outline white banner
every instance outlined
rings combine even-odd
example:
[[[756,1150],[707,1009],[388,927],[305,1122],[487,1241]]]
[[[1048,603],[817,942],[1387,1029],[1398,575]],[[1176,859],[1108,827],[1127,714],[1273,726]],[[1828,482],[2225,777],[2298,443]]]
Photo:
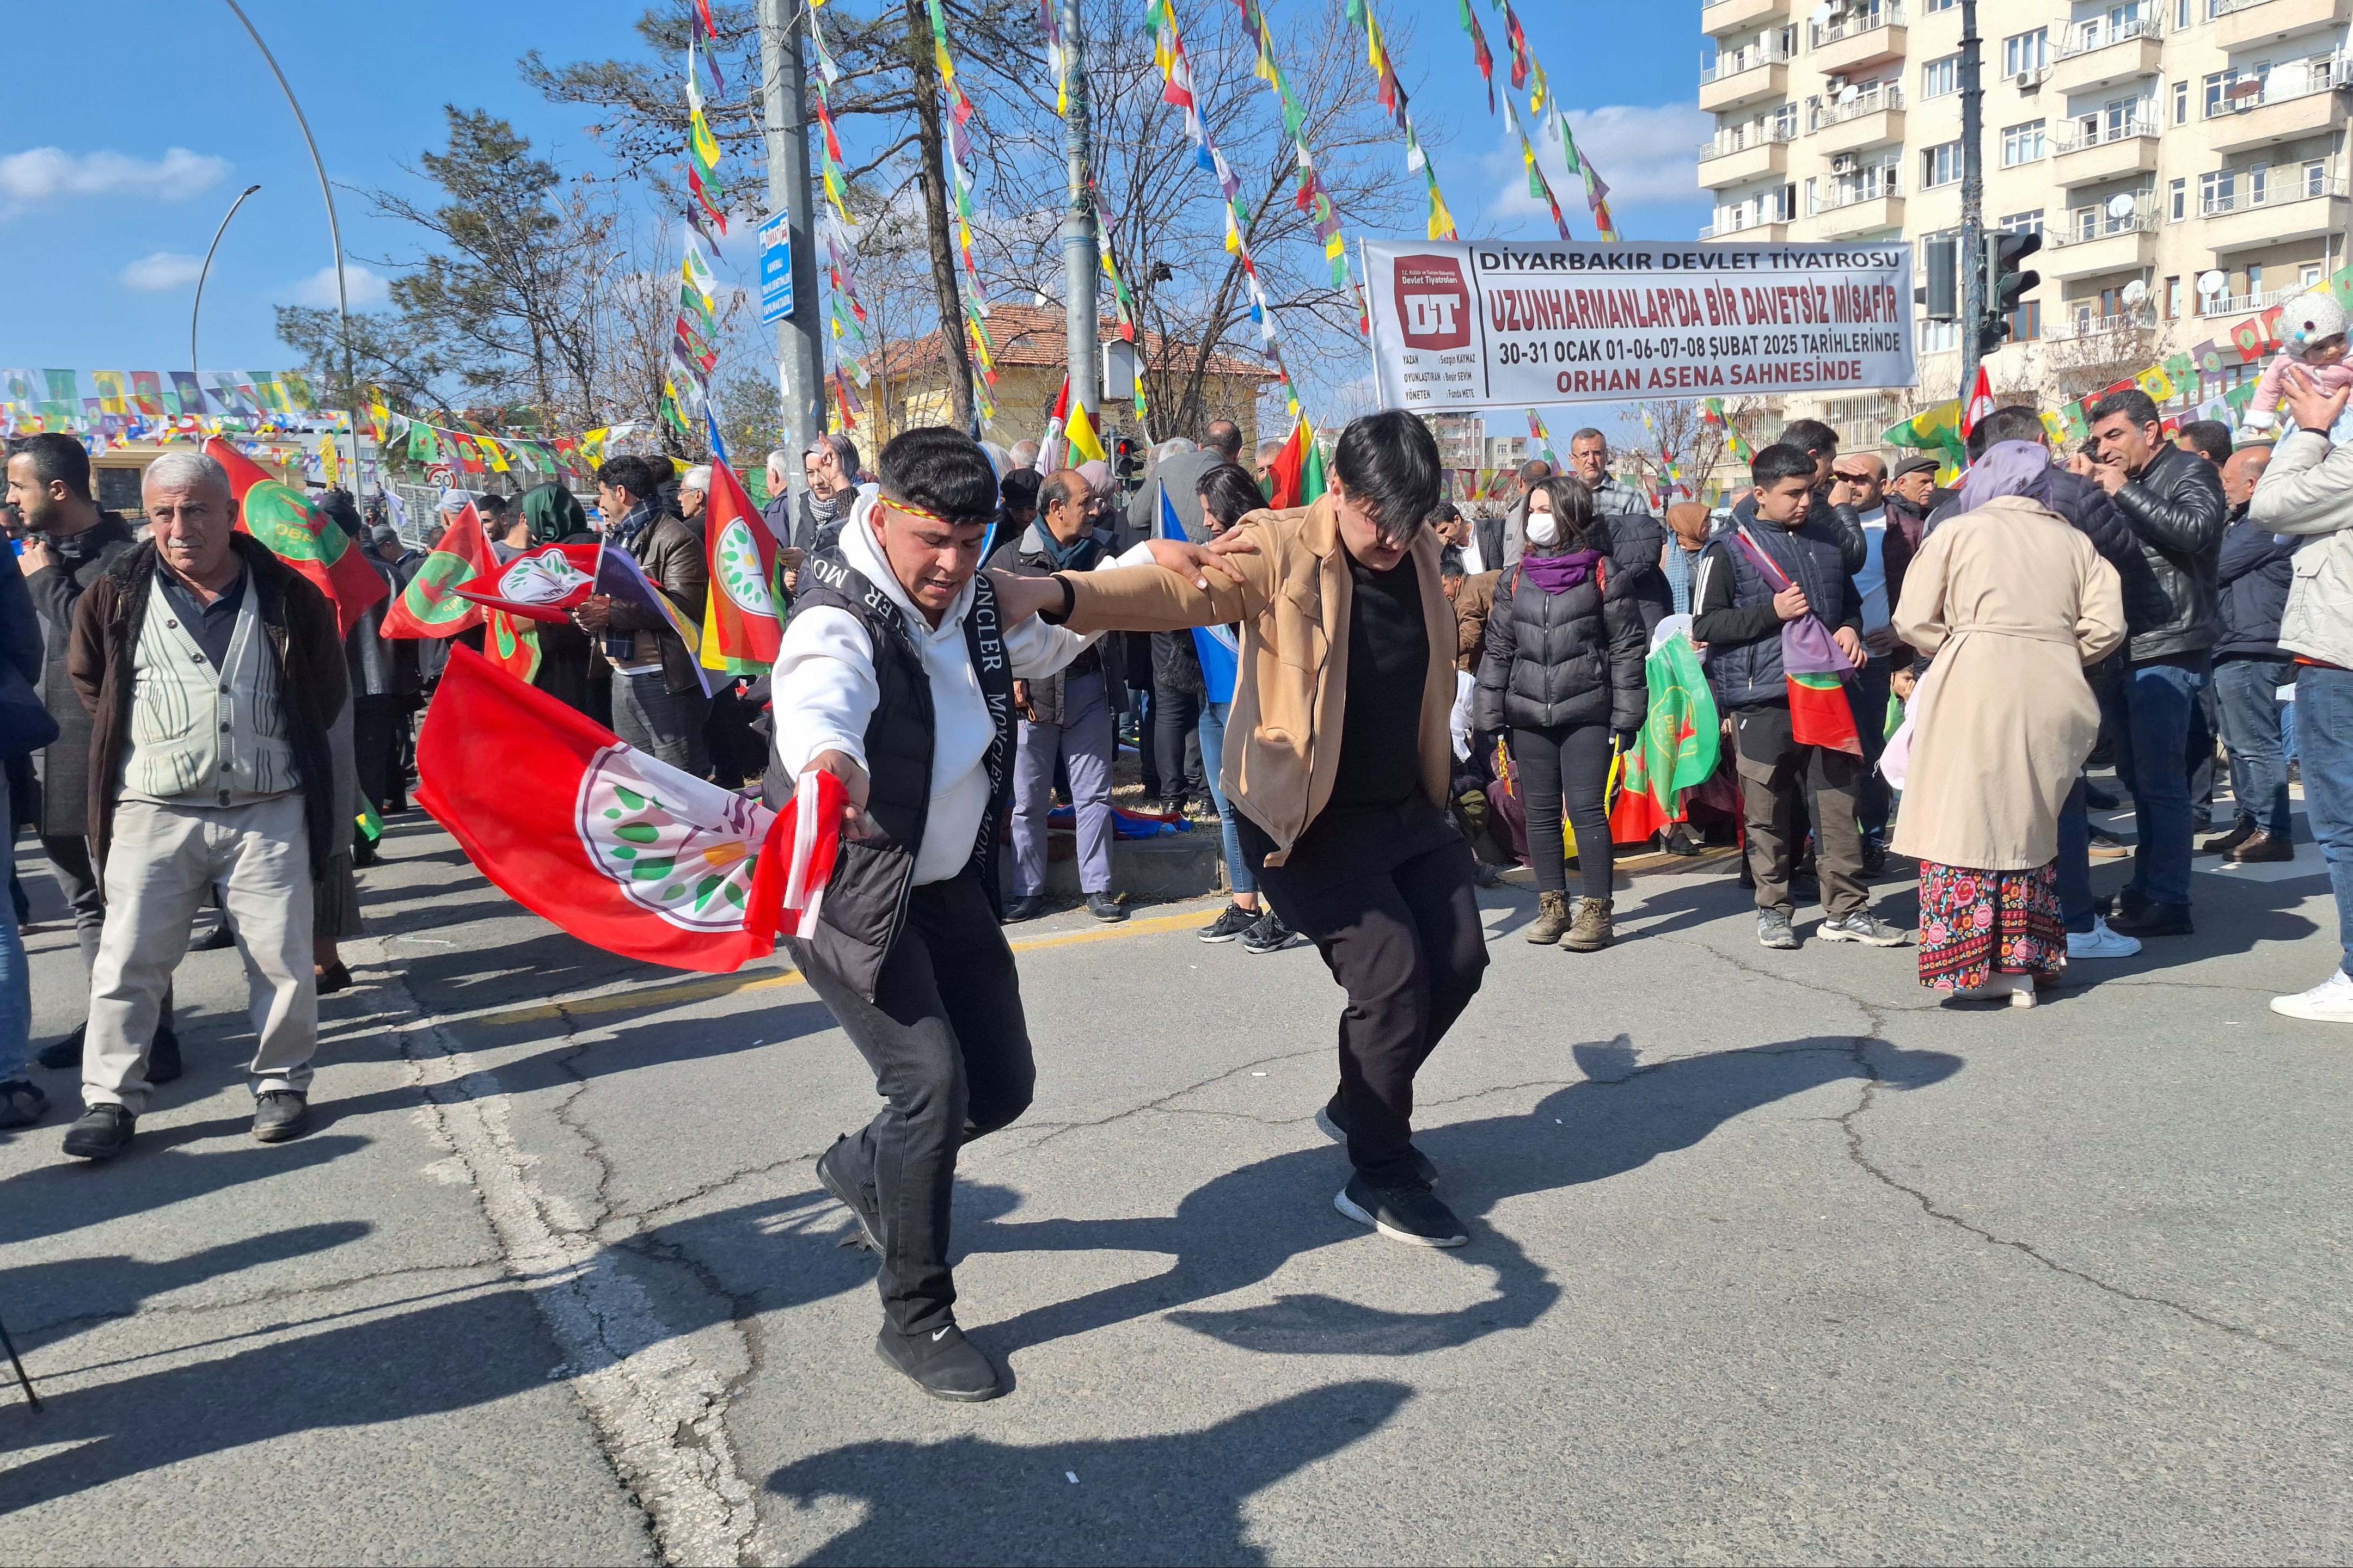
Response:
[[[1379,241],[1364,245],[1379,403],[1419,413],[1660,397],[1731,396],[1911,387],[1915,383],[1912,246],[1905,242],[1807,245],[1518,242],[1467,243]]]

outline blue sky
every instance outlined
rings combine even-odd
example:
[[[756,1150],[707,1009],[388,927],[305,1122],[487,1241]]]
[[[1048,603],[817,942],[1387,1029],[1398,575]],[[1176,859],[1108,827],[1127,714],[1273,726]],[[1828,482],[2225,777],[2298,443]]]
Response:
[[[9,129],[0,139],[0,289],[15,306],[0,326],[0,366],[167,369],[185,366],[195,264],[237,190],[260,184],[223,241],[204,300],[202,368],[278,369],[291,358],[271,330],[274,302],[333,303],[332,257],[316,177],[274,79],[232,15],[215,0],[147,7],[96,37],[79,6],[13,7],[8,37],[15,60],[101,60],[102,93],[86,69],[13,72]],[[383,258],[410,255],[407,234],[374,216],[360,189],[411,184],[397,165],[441,142],[445,101],[505,115],[561,164],[593,168],[599,154],[580,129],[583,111],[546,104],[519,79],[514,61],[534,46],[554,61],[633,53],[637,0],[500,0],[491,5],[416,0],[395,10],[244,0],[302,99],[336,191],[355,309],[382,301]],[[1521,18],[1592,160],[1610,184],[1621,231],[1630,238],[1688,237],[1706,214],[1692,179],[1694,147],[1708,127],[1694,107],[1699,40],[1694,0],[1663,9],[1528,0]],[[1548,234],[1549,219],[1525,195],[1516,143],[1488,116],[1453,0],[1375,0],[1387,26],[1415,37],[1399,65],[1431,140],[1441,180],[1466,237]],[[1502,75],[1508,64],[1500,15],[1474,0]],[[1556,179],[1576,233],[1590,235],[1580,190]],[[1293,9],[1341,0],[1269,0],[1276,27]],[[1177,0],[1182,21],[1226,0]]]

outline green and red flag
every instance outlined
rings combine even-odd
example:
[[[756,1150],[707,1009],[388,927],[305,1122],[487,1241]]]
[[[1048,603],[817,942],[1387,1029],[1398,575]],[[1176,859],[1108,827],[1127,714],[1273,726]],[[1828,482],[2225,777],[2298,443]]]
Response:
[[[222,438],[213,437],[204,449],[226,468],[238,509],[237,528],[259,542],[326,595],[336,611],[339,635],[346,637],[368,607],[389,595],[389,586],[334,521],[299,492],[274,478]]]
[[[1306,506],[1325,492],[1328,487],[1319,449],[1311,423],[1303,416],[1275,459],[1269,465],[1265,487],[1270,505],[1278,510]]]
[[[1720,753],[1719,716],[1696,651],[1687,637],[1679,634],[1668,637],[1646,658],[1647,714],[1636,748],[1624,759],[1623,796],[1645,796],[1664,822],[1683,820],[1683,794],[1704,784],[1715,772]]]
[[[493,580],[497,566],[470,500],[449,522],[441,538],[406,588],[385,613],[382,635],[388,638],[448,637],[482,624],[483,609],[460,595],[460,588]]]
[[[723,460],[712,460],[704,506],[709,594],[701,628],[700,661],[704,668],[741,675],[763,675],[773,666],[781,645],[783,619],[778,607],[778,552],[774,535],[762,520],[739,479]]]

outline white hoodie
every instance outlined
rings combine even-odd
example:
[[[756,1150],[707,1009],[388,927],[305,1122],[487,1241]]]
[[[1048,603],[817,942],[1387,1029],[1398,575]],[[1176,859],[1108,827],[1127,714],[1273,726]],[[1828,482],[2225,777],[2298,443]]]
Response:
[[[928,676],[935,719],[932,792],[923,836],[915,856],[914,882],[919,885],[952,879],[967,865],[989,797],[985,758],[996,731],[969,654],[964,624],[976,591],[968,583],[934,629],[907,595],[885,560],[871,524],[876,496],[861,494],[839,542],[843,559],[885,594],[901,612]],[[871,643],[861,622],[845,609],[817,605],[791,616],[772,675],[776,754],[782,768],[797,777],[811,758],[831,749],[869,766],[862,741],[880,696]],[[1014,679],[1039,679],[1060,671],[1095,640],[1031,617],[1004,630],[1005,648]]]

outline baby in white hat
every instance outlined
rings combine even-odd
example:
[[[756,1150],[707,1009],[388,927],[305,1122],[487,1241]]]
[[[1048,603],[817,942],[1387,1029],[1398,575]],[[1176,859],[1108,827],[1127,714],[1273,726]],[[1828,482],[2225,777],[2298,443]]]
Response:
[[[2289,364],[2298,365],[2325,396],[2353,384],[2353,366],[2345,363],[2348,352],[2348,313],[2325,285],[2291,300],[2278,323],[2283,338],[2282,350],[2263,371],[2242,423],[2249,431],[2271,430],[2285,390],[2284,373]]]

